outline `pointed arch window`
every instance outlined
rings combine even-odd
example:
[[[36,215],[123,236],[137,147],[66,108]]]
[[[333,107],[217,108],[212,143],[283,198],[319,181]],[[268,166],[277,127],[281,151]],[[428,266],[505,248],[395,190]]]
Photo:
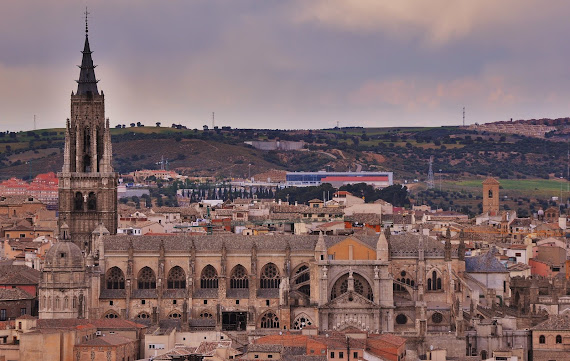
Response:
[[[367,298],[368,300],[373,301],[373,291],[369,283],[365,278],[358,274],[354,273],[353,275],[354,283],[354,291],[359,294]],[[349,275],[345,274],[338,279],[335,283],[331,292],[331,300],[336,298],[345,293],[348,292],[348,281]]]
[[[77,192],[75,193],[74,202],[74,210],[77,211],[83,211],[83,205],[84,201],[83,196],[81,192]]]
[[[97,209],[97,197],[95,193],[93,192],[88,193],[87,206],[88,211],[96,211]]]
[[[120,268],[115,266],[110,269],[107,273],[106,281],[107,289],[125,289],[125,277],[123,272]]]
[[[268,328],[266,329],[276,328],[278,329],[280,325],[278,316],[274,313],[272,311],[268,311],[261,317],[260,326],[262,328]]]
[[[272,263],[267,263],[263,268],[261,272],[260,283],[260,288],[265,288],[272,289],[279,288],[280,283],[281,279],[280,278],[279,271],[276,265]]]
[[[249,285],[248,281],[249,281],[246,269],[241,265],[236,265],[233,269],[231,273],[230,282],[230,288],[235,289],[245,289],[249,287]]]
[[[433,270],[431,274],[427,281],[428,291],[435,291],[442,290],[442,280],[437,271]]]
[[[309,317],[303,314],[304,315],[297,316],[297,317],[294,321],[293,326],[292,328],[296,330],[300,330],[308,326],[311,326],[313,322],[312,321]]]
[[[156,289],[156,277],[154,272],[151,268],[147,267],[143,267],[140,271],[137,278],[138,280],[138,289]]]
[[[208,265],[202,270],[200,282],[201,288],[208,289],[213,289],[218,288],[218,275],[216,270],[212,265]]]
[[[186,276],[184,271],[180,266],[176,266],[172,268],[171,268],[168,275],[167,284],[168,289],[185,289],[186,287]]]

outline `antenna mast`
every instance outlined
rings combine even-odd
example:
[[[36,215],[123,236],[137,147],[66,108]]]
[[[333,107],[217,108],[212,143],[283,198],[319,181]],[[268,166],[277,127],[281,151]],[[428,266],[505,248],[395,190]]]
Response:
[[[429,165],[428,177],[427,184],[428,189],[431,189],[435,188],[435,184],[433,170],[433,156],[430,156]]]
[[[465,125],[465,107],[463,107],[463,128]]]
[[[212,130],[215,126],[215,114],[216,113],[212,112]]]

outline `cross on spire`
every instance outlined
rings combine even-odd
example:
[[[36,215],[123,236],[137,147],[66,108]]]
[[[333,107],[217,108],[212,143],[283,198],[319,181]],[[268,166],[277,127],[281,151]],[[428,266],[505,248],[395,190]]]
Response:
[[[84,13],[85,17],[85,32],[87,36],[88,33],[88,15],[90,15],[90,13],[88,11],[87,6],[86,9]]]

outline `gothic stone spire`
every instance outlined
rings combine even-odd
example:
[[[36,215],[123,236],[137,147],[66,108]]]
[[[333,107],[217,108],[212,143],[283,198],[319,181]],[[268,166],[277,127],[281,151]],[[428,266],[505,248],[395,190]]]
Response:
[[[88,13],[86,10],[86,28],[84,48],[83,52],[82,62],[80,66],[80,74],[78,82],[77,95],[91,95],[98,94],[97,82],[94,71],[95,67],[93,63],[88,36],[87,21],[87,17]]]

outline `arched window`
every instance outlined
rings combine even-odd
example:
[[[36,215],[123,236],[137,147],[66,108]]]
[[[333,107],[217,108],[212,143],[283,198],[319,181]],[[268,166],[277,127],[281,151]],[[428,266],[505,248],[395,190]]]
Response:
[[[176,267],[171,268],[168,274],[167,284],[167,288],[170,289],[185,289],[186,287],[186,278],[184,270],[179,266],[174,266]]]
[[[60,308],[60,299],[61,298],[57,297],[55,299],[55,305],[54,309],[57,310],[61,309]]]
[[[441,290],[442,288],[442,282],[441,277],[438,277],[438,273],[434,270],[433,272],[432,270],[431,276],[428,280],[428,291],[432,291]]]
[[[66,309],[66,311],[69,307],[69,298],[66,296],[64,299],[64,309]]]
[[[78,297],[74,296],[72,302],[72,308],[75,310],[77,307],[77,298]]]
[[[556,344],[561,344],[562,342],[562,337],[561,335],[557,335],[556,338]]]
[[[545,344],[546,339],[544,335],[540,335],[539,338],[539,343],[541,344]]]
[[[168,315],[170,316],[167,316],[171,319],[177,319],[182,318],[182,315],[178,312],[174,312]]]
[[[493,192],[494,191],[490,190],[488,192],[488,198],[493,198]]]
[[[263,268],[261,272],[260,283],[260,288],[279,288],[280,282],[280,278],[279,271],[276,265],[272,263],[267,263]]]
[[[230,282],[230,288],[235,289],[241,289],[248,288],[249,286],[248,281],[248,277],[246,269],[241,265],[237,264],[233,269],[231,273]]]
[[[43,296],[41,306],[41,308],[46,309],[47,309],[47,300],[45,296]]]
[[[293,326],[292,328],[296,330],[300,330],[304,328],[305,327],[310,326],[312,325],[312,321],[308,316],[304,315],[299,315],[294,321]]]
[[[147,313],[144,312],[140,313],[135,317],[138,319],[149,319],[150,317],[151,316]]]
[[[90,192],[88,196],[87,203],[87,209],[90,211],[96,211],[97,209],[97,202],[96,195],[94,192]]]
[[[125,277],[123,272],[120,268],[115,266],[111,268],[107,271],[107,275],[106,280],[107,289],[125,289]]]
[[[81,192],[76,192],[74,200],[74,210],[77,211],[83,211],[83,205],[84,201],[83,196]]]
[[[140,271],[137,278],[138,280],[138,289],[156,289],[156,277],[154,272],[151,268],[147,267],[143,267]]]
[[[104,317],[104,318],[111,319],[118,319],[119,317],[119,315],[114,312],[110,311],[112,312],[108,312]]]
[[[213,317],[213,315],[209,312],[207,311],[203,311],[199,316],[200,318],[205,319],[212,319]]]
[[[279,320],[278,316],[273,313],[272,311],[268,311],[261,317],[260,326],[262,328],[279,328]]]
[[[440,323],[443,321],[443,315],[441,313],[437,312],[433,313],[431,318],[433,323],[439,324]]]
[[[372,301],[373,301],[373,291],[369,284],[365,278],[358,274],[354,273],[353,275],[354,283],[354,291]],[[349,275],[345,274],[338,279],[335,283],[331,292],[331,300],[336,298],[348,291],[348,283]]]
[[[218,288],[218,275],[216,269],[211,265],[207,265],[202,271],[200,280],[201,288]]]

